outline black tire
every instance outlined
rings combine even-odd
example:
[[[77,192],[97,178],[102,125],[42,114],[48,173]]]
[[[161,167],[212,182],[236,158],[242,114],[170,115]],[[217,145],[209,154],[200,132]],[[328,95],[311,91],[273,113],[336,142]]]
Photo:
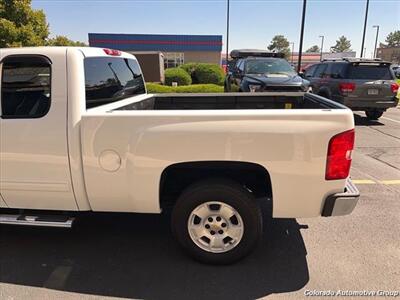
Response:
[[[212,179],[199,182],[191,185],[181,194],[176,203],[172,212],[171,221],[172,231],[175,238],[185,251],[194,258],[204,263],[215,264],[227,264],[232,263],[248,255],[255,247],[262,235],[262,217],[261,210],[254,197],[249,191],[239,184],[231,180],[219,179]],[[188,226],[189,218],[192,212],[200,205],[210,201],[218,201],[228,205],[234,209],[240,216],[243,222],[243,234],[238,244],[228,251],[220,253],[209,252],[201,248],[194,242],[190,236]]]
[[[368,110],[366,111],[365,112],[365,113],[368,119],[371,120],[377,120],[383,115],[383,111],[375,110]]]

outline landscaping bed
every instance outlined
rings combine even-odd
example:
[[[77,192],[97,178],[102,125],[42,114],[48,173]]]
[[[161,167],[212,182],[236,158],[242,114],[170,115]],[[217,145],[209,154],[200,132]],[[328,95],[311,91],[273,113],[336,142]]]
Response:
[[[146,84],[147,92],[151,94],[168,93],[223,93],[224,91],[224,87],[219,85],[211,84],[196,84],[180,86],[172,87],[174,86],[169,86],[153,83],[148,83]]]

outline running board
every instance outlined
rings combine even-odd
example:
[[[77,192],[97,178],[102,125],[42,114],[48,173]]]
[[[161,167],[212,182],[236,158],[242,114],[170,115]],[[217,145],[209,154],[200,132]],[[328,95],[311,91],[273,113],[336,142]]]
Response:
[[[4,214],[0,214],[0,224],[16,225],[31,226],[54,227],[71,228],[75,219],[72,217],[61,215],[45,215],[41,216],[27,215],[18,215]]]

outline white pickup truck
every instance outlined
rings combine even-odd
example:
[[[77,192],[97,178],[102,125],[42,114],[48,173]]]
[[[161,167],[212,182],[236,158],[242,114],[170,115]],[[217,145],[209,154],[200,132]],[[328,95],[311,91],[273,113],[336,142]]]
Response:
[[[160,213],[163,207],[173,206],[171,217],[172,231],[178,242],[195,258],[208,263],[230,263],[246,255],[254,248],[262,233],[261,201],[272,201],[272,218],[288,218],[343,215],[351,213],[360,194],[349,178],[349,172],[354,141],[354,123],[352,111],[341,105],[316,95],[305,93],[175,94],[155,95],[147,94],[139,65],[134,56],[115,50],[95,48],[57,47],[0,49],[1,88],[0,111],[0,224],[69,227],[82,212],[107,212]]]

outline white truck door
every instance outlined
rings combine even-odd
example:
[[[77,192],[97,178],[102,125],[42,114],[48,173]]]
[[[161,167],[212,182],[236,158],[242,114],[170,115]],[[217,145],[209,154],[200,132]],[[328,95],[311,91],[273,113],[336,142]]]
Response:
[[[0,186],[0,208],[2,208],[7,207],[7,206],[2,197],[1,192],[1,184]],[[2,52],[0,48],[0,62],[2,58]],[[1,115],[1,100],[0,102],[0,117]],[[0,156],[1,154],[1,149],[0,151]],[[1,182],[1,178],[0,179],[0,184]],[[1,75],[0,73],[0,77],[1,79]],[[1,71],[1,67],[0,69]],[[1,176],[1,172],[0,175]]]
[[[66,50],[61,48],[56,50],[48,50],[49,56],[25,54],[7,55],[4,51],[0,67],[2,69],[1,84],[0,153],[0,186],[1,194],[7,206],[13,208],[60,210],[78,210],[72,188],[67,143],[67,109]]]

